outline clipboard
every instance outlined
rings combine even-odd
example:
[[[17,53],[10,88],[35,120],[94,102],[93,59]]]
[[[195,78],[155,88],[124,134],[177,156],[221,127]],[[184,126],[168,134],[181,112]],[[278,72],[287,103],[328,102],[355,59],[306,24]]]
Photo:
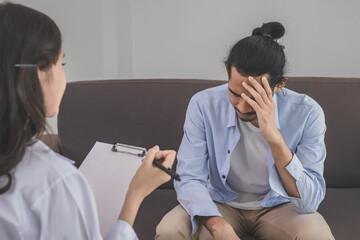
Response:
[[[137,170],[142,163],[142,160],[146,153],[146,149],[142,148],[118,143],[112,144],[96,142],[82,163],[79,169],[85,177],[92,188],[95,197],[97,208],[101,234],[104,238],[106,235],[117,220],[125,200],[126,194],[130,183]]]

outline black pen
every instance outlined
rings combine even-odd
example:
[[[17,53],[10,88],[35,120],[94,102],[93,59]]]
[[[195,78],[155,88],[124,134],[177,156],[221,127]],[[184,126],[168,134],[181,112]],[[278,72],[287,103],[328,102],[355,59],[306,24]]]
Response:
[[[145,157],[147,153],[147,149],[145,148],[128,145],[124,144],[116,143],[112,145],[111,151],[116,152],[129,154],[138,156],[139,157]],[[169,175],[173,178],[178,181],[181,181],[179,175],[174,172],[173,172],[171,168],[167,168],[159,162],[155,160],[153,160],[153,164]],[[126,148],[131,150],[132,151],[126,150],[121,150],[117,149],[117,147],[121,147]]]
[[[181,180],[178,174],[174,173],[171,169],[172,168],[167,168],[163,165],[157,161],[155,160],[153,160],[153,164],[162,170],[166,173],[168,174],[176,180],[178,181],[182,181]]]

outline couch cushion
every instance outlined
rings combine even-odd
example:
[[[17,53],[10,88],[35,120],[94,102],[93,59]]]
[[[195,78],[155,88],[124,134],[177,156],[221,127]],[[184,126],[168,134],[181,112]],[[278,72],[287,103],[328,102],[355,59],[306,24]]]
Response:
[[[360,188],[328,188],[326,194],[325,198],[319,207],[318,211],[324,217],[331,229],[335,239],[359,239],[360,233],[360,206],[359,202],[360,198]]]
[[[166,213],[179,204],[176,198],[176,194],[175,190],[171,189],[158,189],[145,198],[141,205],[134,224],[134,228],[137,234],[139,239],[154,239],[156,227]]]

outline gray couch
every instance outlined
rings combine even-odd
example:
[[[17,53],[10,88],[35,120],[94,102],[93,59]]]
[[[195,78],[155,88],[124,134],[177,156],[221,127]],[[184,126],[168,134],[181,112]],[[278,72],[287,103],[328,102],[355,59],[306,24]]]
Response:
[[[69,83],[62,102],[58,119],[58,144],[53,146],[62,154],[76,161],[78,167],[95,142],[100,141],[111,143],[118,142],[145,147],[150,147],[157,144],[163,149],[178,149],[183,133],[183,126],[187,105],[192,95],[204,89],[225,83],[224,81],[206,80],[162,79],[146,79],[142,80],[117,80],[83,81]],[[327,125],[326,142],[328,154],[325,164],[325,177],[327,184],[327,191],[325,199],[321,204],[318,210],[324,217],[328,223],[336,239],[360,239],[360,111],[360,79],[333,78],[291,77],[288,82],[287,87],[298,92],[305,93],[314,98],[324,109]],[[135,229],[140,239],[153,239],[156,225],[167,212],[178,204],[172,182],[168,182],[155,191],[144,200],[135,222]],[[257,239],[250,236],[241,239]]]

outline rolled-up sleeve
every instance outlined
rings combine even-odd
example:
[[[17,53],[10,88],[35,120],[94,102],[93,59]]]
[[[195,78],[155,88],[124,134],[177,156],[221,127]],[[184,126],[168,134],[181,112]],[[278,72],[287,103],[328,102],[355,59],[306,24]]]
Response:
[[[274,184],[277,192],[284,197],[288,198],[290,202],[292,202],[296,209],[300,213],[311,213],[316,211],[319,205],[324,198],[326,189],[325,181],[323,176],[324,168],[324,163],[326,156],[326,150],[324,140],[326,128],[324,114],[320,106],[317,105],[309,115],[304,128],[300,142],[293,153],[293,157],[290,163],[286,167],[287,171],[293,176],[296,181],[296,184],[301,198],[297,198],[288,196],[282,184]],[[275,172],[275,166],[273,166],[272,172]],[[281,181],[278,176],[278,181]]]

